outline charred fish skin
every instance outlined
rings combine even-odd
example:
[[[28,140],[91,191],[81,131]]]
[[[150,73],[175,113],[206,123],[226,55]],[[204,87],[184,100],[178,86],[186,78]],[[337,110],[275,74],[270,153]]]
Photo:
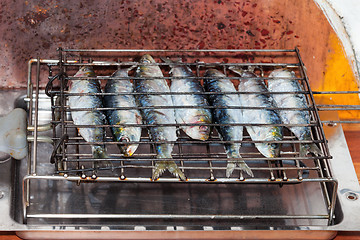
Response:
[[[176,141],[177,137],[175,123],[176,125],[174,109],[170,108],[156,108],[160,106],[173,106],[171,95],[164,95],[158,94],[154,95],[146,93],[163,92],[170,92],[170,90],[165,79],[162,78],[163,76],[161,69],[157,66],[155,60],[150,55],[146,54],[140,60],[140,64],[137,69],[136,74],[136,78],[143,78],[135,80],[135,91],[138,93],[145,93],[143,94],[139,94],[136,99],[139,106],[148,108],[141,109],[142,117],[146,124],[155,124],[155,126],[148,127],[150,139],[155,142],[155,148],[158,159],[168,159],[172,158],[173,143],[160,143],[156,144],[156,142],[165,141]],[[159,178],[166,169],[184,181],[186,180],[184,173],[180,170],[174,161],[168,160],[161,161],[156,161],[152,177],[154,181]],[[164,126],[161,124],[174,124],[174,126]]]
[[[140,112],[136,109],[137,105],[136,106],[135,98],[132,94],[134,90],[133,85],[131,81],[125,78],[129,78],[128,73],[132,68],[130,68],[117,70],[112,76],[113,77],[124,78],[119,80],[111,79],[108,80],[105,87],[105,93],[129,93],[122,95],[104,95],[104,106],[107,108],[116,108],[123,107],[132,109],[118,109],[104,111],[106,115],[109,125],[133,124],[142,124],[142,120]],[[126,144],[126,142],[136,142],[140,141],[141,135],[141,127],[133,126],[125,126],[123,127],[111,127],[111,131],[113,136],[114,141],[120,142],[125,144],[119,145],[118,146],[121,152],[124,156],[128,157],[132,156],[138,147],[139,144]]]
[[[182,61],[180,59],[173,61],[167,58],[162,58],[163,61],[169,63],[171,76],[176,77],[176,79],[172,79],[170,89],[171,92],[178,93],[190,92],[193,94],[172,95],[172,98],[174,106],[199,106],[199,108],[175,108],[175,114],[176,122],[179,124],[189,124],[193,123],[198,124],[203,124],[205,125],[185,126],[179,126],[187,135],[193,139],[206,141],[209,137],[210,133],[210,127],[206,126],[212,122],[211,110],[208,108],[209,104],[205,95],[200,93],[204,93],[204,90],[198,79],[195,79],[195,75],[189,67],[185,65],[181,65]]]
[[[241,141],[243,138],[243,126],[231,125],[226,125],[226,124],[243,123],[241,109],[229,109],[228,106],[241,106],[239,96],[236,94],[209,94],[209,100],[210,104],[215,107],[220,107],[224,106],[224,108],[215,108],[213,111],[213,120],[215,124],[224,124],[216,127],[219,133],[220,138],[224,141]],[[232,82],[228,79],[222,79],[226,76],[215,69],[208,69],[205,73],[204,85],[207,92],[237,92]],[[254,176],[251,170],[243,160],[228,160],[226,175],[229,178],[237,165],[250,176]],[[241,143],[225,143],[224,145],[228,158],[241,158],[239,150],[241,146]]]
[[[267,124],[282,124],[281,119],[277,111],[278,110],[266,109],[249,109],[252,107],[277,108],[276,104],[270,95],[266,94],[268,90],[263,80],[255,79],[257,75],[251,71],[246,71],[234,67],[230,69],[245,79],[240,79],[238,90],[241,92],[258,92],[253,94],[240,94],[240,100],[243,107],[251,107],[243,109],[244,123]],[[254,126],[246,125],[247,131],[253,141],[281,141],[283,137],[281,126]],[[254,144],[261,154],[268,158],[274,158],[280,155],[280,143],[270,143],[263,142]]]
[[[94,126],[106,124],[106,118],[102,111],[95,109],[103,107],[103,103],[101,97],[98,95],[91,95],[91,93],[96,94],[101,92],[99,80],[89,79],[82,79],[80,80],[70,80],[69,87],[69,93],[73,94],[84,93],[90,93],[90,95],[73,95],[69,96],[69,105],[70,109],[94,109],[96,110],[87,110],[71,111],[71,115],[74,123],[74,125],[94,125]],[[105,131],[104,127],[80,127],[77,129],[86,142],[104,142],[105,136]],[[93,158],[107,158],[106,150],[103,144],[99,145],[91,145],[92,149]],[[95,77],[95,74],[92,68],[88,66],[84,66],[73,76],[78,77]],[[104,162],[106,166],[111,165],[108,161]]]
[[[268,87],[270,92],[288,92],[290,93],[302,91],[302,89],[298,80],[294,80],[296,74],[286,69],[276,69],[269,74],[269,78],[277,78],[268,80]],[[275,101],[280,108],[302,108],[306,109],[308,107],[305,95],[298,93],[292,94],[272,94]],[[281,110],[279,111],[282,122],[286,124],[310,124],[310,115],[308,110]],[[311,128],[306,126],[291,126],[287,128],[289,128],[299,140],[312,140],[311,135]],[[317,155],[321,155],[321,151],[315,143],[300,143],[300,156],[305,157],[309,152]]]

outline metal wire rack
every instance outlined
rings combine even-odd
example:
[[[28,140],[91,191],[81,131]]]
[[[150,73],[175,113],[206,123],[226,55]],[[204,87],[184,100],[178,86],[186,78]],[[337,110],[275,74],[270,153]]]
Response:
[[[62,180],[75,181],[79,183],[96,182],[178,183],[233,184],[299,184],[316,183],[320,185],[329,212],[324,215],[298,215],[294,216],[276,215],[192,215],[157,215],[158,218],[237,219],[252,219],[256,218],[277,219],[326,219],[330,225],[334,218],[334,210],[336,201],[337,181],[333,178],[328,165],[331,158],[318,112],[319,108],[315,103],[306,72],[298,50],[143,50],[93,50],[59,49],[59,60],[35,60],[29,64],[29,106],[30,110],[29,125],[35,125],[34,142],[29,153],[28,174],[24,179],[24,218],[111,218],[154,218],[150,214],[76,215],[28,214],[26,210],[30,203],[30,181],[35,179],[42,180]],[[167,126],[176,126],[178,138],[174,143],[172,157],[187,177],[187,181],[181,181],[167,173],[156,180],[151,179],[152,170],[157,159],[154,150],[155,143],[150,139],[146,129],[154,124],[97,125],[106,129],[106,140],[95,144],[106,144],[112,167],[94,167],[94,162],[103,159],[94,159],[91,153],[90,143],[84,141],[77,131],[79,127],[88,128],[95,127],[91,125],[75,125],[71,118],[71,111],[88,110],[110,110],[110,108],[84,109],[70,109],[68,102],[69,96],[89,95],[89,93],[69,93],[68,81],[85,79],[74,75],[80,66],[92,66],[98,76],[90,78],[100,81],[102,86],[110,79],[119,81],[126,80],[135,81],[139,79],[131,73],[129,78],[110,76],[118,68],[140,66],[136,59],[144,53],[150,53],[156,59],[156,63],[164,73],[164,77],[168,82],[176,81],[176,77],[171,77],[168,73],[170,64],[161,62],[160,57],[168,56],[184,58],[184,65],[190,67],[195,74],[194,78],[202,82],[204,78],[203,74],[206,69],[215,68],[222,71],[236,86],[243,78],[229,72],[229,66],[238,66],[243,68],[254,67],[260,76],[254,79],[272,81],[267,75],[276,68],[285,67],[294,71],[303,89],[296,93],[306,96],[309,108],[289,109],[310,111],[311,120],[309,126],[312,130],[312,141],[299,140],[285,128],[283,141],[270,141],[282,144],[280,157],[271,159],[263,157],[253,145],[259,141],[253,141],[245,131],[240,154],[254,172],[254,177],[247,177],[238,168],[230,178],[225,177],[226,163],[228,159],[222,145],[229,142],[219,139],[216,127],[224,124],[206,124],[213,129],[207,141],[192,140],[180,130],[181,124],[163,124]],[[49,79],[45,92],[51,103],[53,151],[50,158],[55,167],[53,174],[39,174],[37,157],[38,145],[38,114],[40,67],[41,63],[48,66]],[[132,157],[124,157],[115,146],[121,143],[113,140],[109,127],[135,126],[143,128],[140,141],[129,142],[140,145]],[[321,156],[313,156],[299,157],[299,143],[311,143],[316,143],[322,151]],[[37,63],[35,90],[33,88],[31,66],[33,62]],[[296,126],[305,126],[300,124],[258,124],[254,123],[249,125],[262,126],[276,125],[285,127]],[[159,95],[194,94],[190,92],[174,93],[162,92],[152,92],[147,94]],[[258,92],[237,92],[226,92],[226,94],[253,94]],[[174,106],[170,108],[200,108],[197,106]],[[224,93],[203,92],[204,95]],[[288,94],[288,92],[276,92],[270,94]],[[110,93],[97,93],[102,97]],[[244,122],[233,124],[245,126]],[[263,109],[254,105],[253,109]],[[130,108],[117,108],[124,111]],[[145,94],[133,92],[132,95]],[[228,108],[245,108],[240,106]],[[209,105],[210,110],[216,108]],[[269,108],[280,110],[284,108]],[[141,110],[145,107],[136,107]]]

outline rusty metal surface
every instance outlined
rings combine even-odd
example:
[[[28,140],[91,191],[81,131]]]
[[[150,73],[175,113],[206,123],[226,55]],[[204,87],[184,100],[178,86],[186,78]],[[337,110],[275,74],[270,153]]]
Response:
[[[312,0],[297,1],[293,0],[282,1],[278,0],[241,0],[233,1],[219,0],[213,1],[199,0],[163,1],[159,0],[135,1],[117,1],[113,0],[105,1],[54,1],[39,1],[2,0],[0,4],[0,77],[0,87],[26,87],[26,63],[28,59],[40,56],[44,58],[55,58],[57,47],[72,48],[133,48],[166,49],[246,48],[275,49],[279,48],[292,49],[297,45],[303,53],[304,61],[308,67],[310,80],[322,77],[322,71],[325,67],[325,59],[328,49],[327,43],[328,35],[332,30],[325,17]],[[244,61],[250,61],[248,57],[244,56]],[[321,42],[322,48],[317,47]]]

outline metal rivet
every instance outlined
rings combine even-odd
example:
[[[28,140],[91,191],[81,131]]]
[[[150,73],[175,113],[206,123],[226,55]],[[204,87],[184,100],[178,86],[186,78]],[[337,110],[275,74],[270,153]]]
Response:
[[[358,200],[359,197],[357,193],[351,192],[347,192],[346,194],[346,198],[349,200],[355,201]]]
[[[337,123],[330,123],[332,122],[325,124],[329,127],[333,127],[337,126]]]

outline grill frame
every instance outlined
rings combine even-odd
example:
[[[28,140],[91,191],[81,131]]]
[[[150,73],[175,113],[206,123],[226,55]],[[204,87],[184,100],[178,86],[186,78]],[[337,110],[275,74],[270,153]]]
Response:
[[[308,160],[315,160],[315,168],[310,170],[315,170],[319,176],[303,179],[300,173],[298,178],[289,178],[282,174],[275,176],[274,171],[297,170],[299,173],[307,169],[297,166],[292,169],[284,167],[269,167],[270,178],[246,178],[240,173],[238,178],[216,178],[213,174],[213,170],[221,170],[225,171],[225,167],[217,169],[210,165],[209,169],[210,175],[207,177],[189,179],[183,184],[200,183],[206,183],[215,184],[219,183],[246,184],[292,184],[298,183],[305,184],[308,182],[318,182],[321,186],[324,196],[324,198],[329,210],[328,215],[324,216],[315,215],[301,216],[282,216],[278,215],[268,216],[262,216],[258,215],[250,216],[231,216],[240,219],[267,218],[271,219],[282,218],[286,219],[309,218],[327,219],[329,225],[333,221],[336,198],[337,186],[337,181],[331,174],[328,161],[331,157],[326,142],[325,136],[314,99],[298,49],[292,50],[274,50],[274,52],[282,52],[293,53],[297,57],[299,62],[296,64],[276,63],[272,64],[266,63],[240,63],[236,64],[240,66],[257,66],[274,67],[283,66],[298,67],[302,77],[297,79],[302,81],[306,90],[300,93],[306,93],[310,104],[312,118],[316,120],[312,126],[317,128],[315,138],[320,138],[319,142],[325,157],[310,157],[305,159]],[[103,67],[110,66],[120,66],[134,64],[134,62],[120,63],[99,62],[93,61],[89,63],[80,63],[83,59],[75,60],[68,60],[67,53],[81,52],[104,53],[102,52],[120,53],[125,53],[159,52],[163,53],[184,52],[262,52],[271,53],[273,50],[162,50],[89,50],[59,49],[59,60],[41,60],[49,66],[50,75],[49,79],[53,81],[58,78],[50,76],[52,72],[51,68],[55,66],[59,67],[60,91],[56,92],[50,91],[51,85],[47,86],[46,91],[51,97],[52,106],[53,128],[54,140],[56,141],[65,136],[68,125],[67,118],[68,111],[62,106],[66,106],[66,87],[65,80],[70,80],[75,78],[65,76],[66,69],[73,66],[86,65],[99,66]],[[24,179],[24,219],[31,218],[61,218],[65,215],[57,214],[52,214],[46,215],[38,214],[27,214],[26,209],[30,201],[30,195],[29,191],[30,180],[40,179],[76,181],[80,183],[87,182],[124,182],[179,183],[179,179],[168,177],[162,177],[155,182],[148,177],[124,177],[123,168],[121,164],[121,175],[116,177],[102,176],[97,176],[92,169],[88,170],[93,174],[82,174],[79,176],[72,175],[71,172],[60,172],[63,176],[50,175],[44,176],[37,174],[37,161],[36,157],[37,147],[37,130],[36,123],[38,120],[34,117],[35,125],[33,151],[28,154],[32,156],[32,160],[29,164],[29,170],[28,174]],[[37,102],[39,97],[40,59],[38,61],[36,79],[35,99],[32,99],[32,94],[29,94],[30,101],[29,108]],[[99,218],[112,218],[116,217],[123,218],[145,218],[150,217],[145,214],[131,215],[120,215],[114,215],[102,216],[98,215]],[[195,215],[186,217],[178,216],[180,218],[194,218],[198,219],[207,218],[211,218],[226,219],[231,217]],[[234,63],[217,64],[211,63],[203,65],[212,66],[225,67],[231,65],[235,65]],[[60,109],[60,123],[55,118],[57,108]],[[60,106],[56,105],[55,97],[58,93],[60,97]],[[58,137],[56,125],[60,124],[62,134]],[[57,145],[65,149],[65,142],[58,141]],[[38,115],[38,108],[37,103],[35,105],[34,116]],[[243,143],[254,143],[254,141],[244,139]],[[61,154],[63,159],[68,159],[64,151]],[[75,218],[80,217],[76,215],[69,215],[65,217]],[[302,141],[290,140],[289,143],[299,143]],[[278,158],[274,160],[282,161],[289,158]],[[264,158],[253,158],[253,160],[267,160]],[[161,66],[165,66],[168,64],[162,63],[155,64]],[[118,144],[115,142],[104,142],[107,144]],[[304,160],[304,158],[302,158],[289,159],[294,160]],[[242,79],[239,77],[229,77],[232,79]],[[223,141],[215,140],[215,143],[223,143]],[[196,140],[189,143],[200,144]],[[166,218],[176,217],[168,215],[163,217]],[[269,79],[265,77],[259,77],[259,79]],[[171,77],[164,77],[167,79],[174,79]],[[176,144],[182,142],[177,140]],[[84,172],[83,168],[78,170]],[[145,159],[139,159],[140,162]],[[89,215],[83,215],[84,218]],[[29,119],[33,119],[32,115]],[[225,158],[220,159],[225,161]]]

